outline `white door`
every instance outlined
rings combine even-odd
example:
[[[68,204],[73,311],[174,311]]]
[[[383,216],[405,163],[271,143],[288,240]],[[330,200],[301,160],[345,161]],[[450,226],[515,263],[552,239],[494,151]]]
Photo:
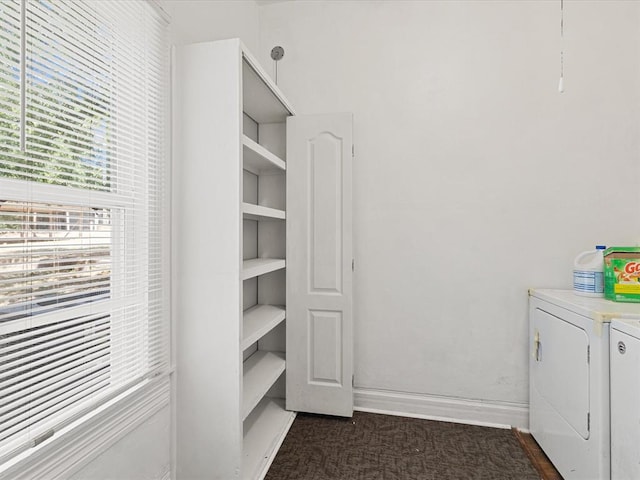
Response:
[[[287,253],[286,257],[287,293],[286,306],[287,338],[286,403],[289,410],[351,417],[353,411],[353,398],[352,255],[352,114],[331,114],[289,117],[287,123]]]
[[[540,309],[536,309],[534,316],[534,330],[539,338],[535,361],[532,365],[530,373],[533,377],[533,386],[552,408],[580,435],[585,439],[589,439],[589,414],[590,410],[589,395],[589,338],[585,331],[579,327]],[[567,312],[567,318],[571,318],[571,314]]]

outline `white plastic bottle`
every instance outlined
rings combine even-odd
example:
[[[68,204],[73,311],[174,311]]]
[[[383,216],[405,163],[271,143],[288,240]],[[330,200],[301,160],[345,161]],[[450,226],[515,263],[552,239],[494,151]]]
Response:
[[[603,253],[607,246],[598,245],[595,250],[586,251],[581,253],[575,258],[574,263],[573,277],[574,293],[577,295],[595,297],[604,297],[604,277],[603,273],[604,267],[604,262]]]

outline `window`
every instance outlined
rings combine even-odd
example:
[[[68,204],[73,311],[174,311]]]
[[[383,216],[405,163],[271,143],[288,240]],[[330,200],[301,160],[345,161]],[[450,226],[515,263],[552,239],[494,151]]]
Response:
[[[150,4],[141,0],[80,1],[76,0],[1,0],[0,5],[0,462],[26,449],[115,396],[168,369],[167,214],[166,165],[168,61],[166,23]]]

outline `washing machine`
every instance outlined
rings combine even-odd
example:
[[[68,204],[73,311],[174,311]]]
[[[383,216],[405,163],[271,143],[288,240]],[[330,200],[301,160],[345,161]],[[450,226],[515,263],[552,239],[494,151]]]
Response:
[[[611,475],[613,480],[640,480],[640,319],[616,319],[611,321],[610,332],[610,387],[611,429]]]
[[[609,375],[610,321],[616,318],[639,318],[639,305],[612,302],[604,299],[578,296],[571,290],[530,289],[529,314],[530,357],[529,363],[530,385],[529,428],[532,435],[565,480],[611,480],[610,441],[610,379]]]

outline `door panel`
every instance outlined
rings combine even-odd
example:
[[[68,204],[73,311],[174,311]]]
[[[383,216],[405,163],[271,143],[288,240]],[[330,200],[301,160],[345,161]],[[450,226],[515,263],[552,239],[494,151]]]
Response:
[[[584,330],[538,308],[534,316],[534,332],[538,333],[539,343],[537,359],[532,368],[531,374],[535,376],[533,384],[540,394],[559,415],[567,421],[575,431],[585,439],[589,438],[589,432],[588,417],[590,405],[589,398],[589,371],[588,354],[589,338]]]
[[[353,410],[352,372],[353,368],[352,299],[352,215],[351,211],[352,139],[352,114],[291,116],[287,122],[287,371],[287,408],[291,410],[351,417]]]
[[[309,310],[309,320],[310,346],[308,360],[309,370],[308,383],[323,384],[334,386],[342,386],[342,350],[341,345],[342,333],[342,312],[336,311],[329,311]]]
[[[310,260],[311,264],[309,283],[310,291],[317,292],[323,291],[341,293],[342,267],[342,213],[344,206],[342,200],[341,176],[342,172],[341,164],[342,140],[327,132],[323,132],[308,142],[308,156],[303,160],[310,163],[306,166],[309,177],[306,179],[311,188],[308,194],[310,206],[310,216],[313,220],[309,225],[311,232],[310,238],[311,242]]]

